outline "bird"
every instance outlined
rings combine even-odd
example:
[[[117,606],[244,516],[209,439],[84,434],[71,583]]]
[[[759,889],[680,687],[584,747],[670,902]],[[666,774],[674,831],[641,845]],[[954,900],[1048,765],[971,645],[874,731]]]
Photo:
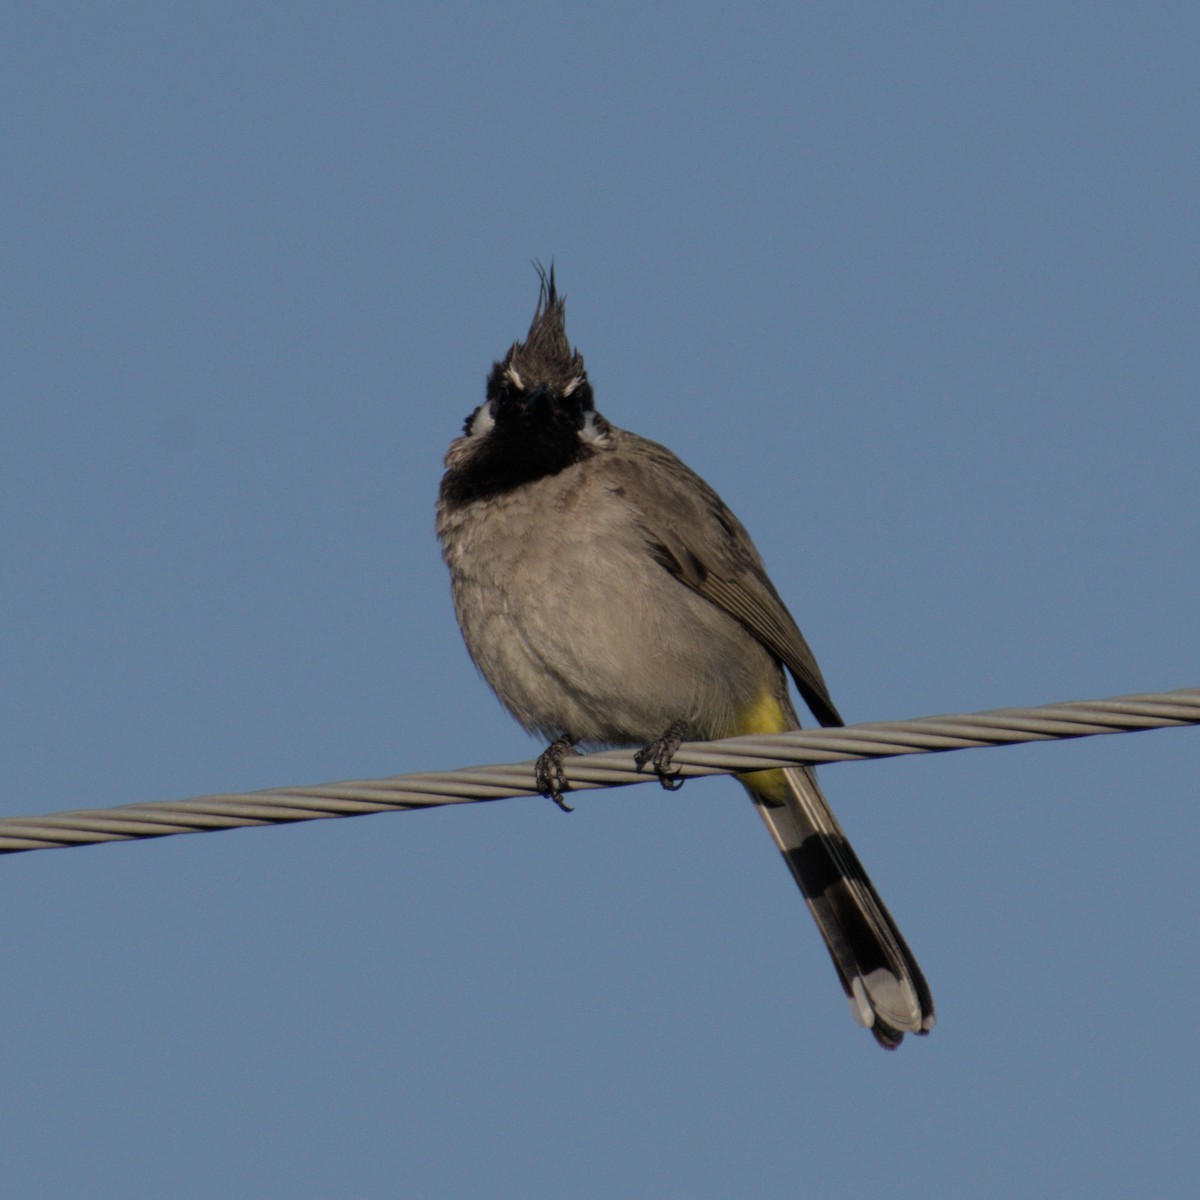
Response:
[[[566,809],[564,759],[580,747],[640,747],[636,761],[672,788],[671,757],[683,741],[783,732],[801,727],[787,684],[787,673],[815,719],[824,727],[843,724],[812,651],[769,577],[750,535],[712,487],[664,446],[610,423],[598,410],[583,358],[566,334],[565,305],[553,272],[539,266],[539,296],[529,331],[491,366],[483,401],[471,411],[446,453],[436,508],[436,531],[449,573],[455,614],[471,659],[500,701],[523,728],[549,742],[535,770],[540,790]],[[843,831],[809,767],[789,766],[739,776],[799,887],[822,936],[855,1018],[886,1049],[896,1049],[906,1033],[927,1034],[936,1021],[932,996],[921,969]]]

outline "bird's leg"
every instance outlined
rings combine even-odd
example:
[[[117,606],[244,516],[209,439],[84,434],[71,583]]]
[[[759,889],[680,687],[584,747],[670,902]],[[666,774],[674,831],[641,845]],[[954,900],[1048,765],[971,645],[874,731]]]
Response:
[[[688,728],[686,722],[678,720],[671,724],[662,736],[639,751],[635,756],[635,763],[640,772],[649,763],[663,788],[670,791],[676,790],[682,786],[684,780],[672,771],[672,758],[685,737]]]
[[[535,764],[535,783],[540,793],[551,800],[565,812],[570,812],[574,809],[564,801],[562,794],[570,786],[563,769],[563,761],[567,755],[578,754],[574,747],[575,740],[566,734],[557,737],[538,758]]]

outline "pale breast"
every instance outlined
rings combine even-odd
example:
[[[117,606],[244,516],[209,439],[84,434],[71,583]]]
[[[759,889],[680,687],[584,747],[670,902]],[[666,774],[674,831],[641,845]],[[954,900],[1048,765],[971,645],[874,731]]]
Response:
[[[669,575],[649,553],[634,506],[593,472],[569,470],[453,514],[443,534],[458,619],[471,656],[502,701],[525,727],[552,738],[562,732],[587,742],[641,744],[659,736],[675,719],[687,720],[698,736],[711,736],[731,726],[734,712],[759,695],[779,666],[737,622]]]

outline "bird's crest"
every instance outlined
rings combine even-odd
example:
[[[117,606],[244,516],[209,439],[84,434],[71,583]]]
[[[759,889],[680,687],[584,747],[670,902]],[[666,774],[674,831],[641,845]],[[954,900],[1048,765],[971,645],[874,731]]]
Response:
[[[534,263],[540,278],[539,300],[525,341],[513,344],[501,365],[520,386],[531,389],[544,382],[561,393],[568,392],[586,376],[583,357],[571,345],[565,330],[565,297],[558,294],[553,263],[548,271],[539,263]]]

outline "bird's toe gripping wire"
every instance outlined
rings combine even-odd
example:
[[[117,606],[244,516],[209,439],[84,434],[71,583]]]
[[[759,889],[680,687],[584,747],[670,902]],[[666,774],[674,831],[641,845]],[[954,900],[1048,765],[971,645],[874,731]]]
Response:
[[[672,771],[672,758],[684,740],[688,728],[684,721],[677,720],[657,739],[646,746],[635,755],[635,762],[639,772],[649,765],[657,777],[663,788],[670,791],[678,790],[683,785],[683,779]]]
[[[538,790],[542,795],[550,799],[565,812],[573,812],[573,807],[567,804],[563,798],[563,792],[569,789],[570,785],[563,768],[563,761],[569,755],[577,754],[574,744],[574,739],[565,734],[555,739],[537,759],[535,765],[535,783]]]

